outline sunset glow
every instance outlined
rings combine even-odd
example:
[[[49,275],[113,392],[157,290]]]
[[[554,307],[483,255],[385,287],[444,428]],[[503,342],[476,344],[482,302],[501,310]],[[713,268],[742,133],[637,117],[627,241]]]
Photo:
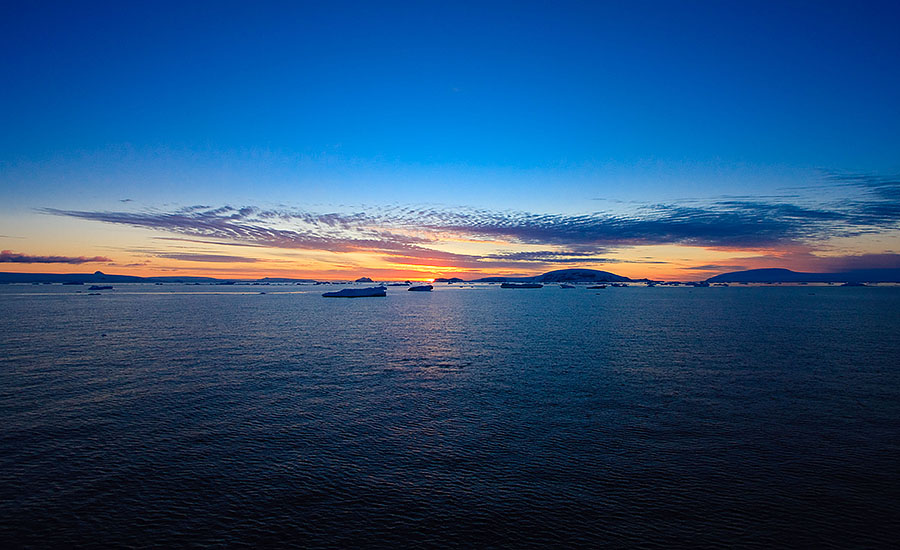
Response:
[[[109,272],[147,276],[176,273],[229,278],[417,279],[537,274],[555,269],[586,267],[638,278],[698,280],[723,272],[768,266],[817,271],[900,266],[900,216],[897,211],[900,83],[889,60],[898,42],[876,15],[850,24],[838,12],[804,13],[804,36],[782,23],[798,13],[768,19],[751,9],[698,11],[664,4],[652,18],[613,7],[580,6],[578,10],[523,9],[514,25],[495,7],[416,6],[402,22],[368,9],[333,12],[300,5],[251,13],[234,5],[211,19],[198,6],[185,7],[177,30],[151,6],[124,6],[99,16],[67,5],[49,13],[21,6],[4,24],[3,118],[0,237],[3,272]],[[129,32],[127,21],[147,21],[145,33]],[[232,25],[246,17],[255,22],[247,34]],[[831,119],[823,122],[816,104],[827,104]],[[855,78],[867,84],[849,89],[843,83]],[[424,31],[440,20],[442,32]]]
[[[498,0],[9,0],[0,8],[0,548],[246,548],[408,550],[605,548],[770,550],[897,547],[900,460],[900,1]]]

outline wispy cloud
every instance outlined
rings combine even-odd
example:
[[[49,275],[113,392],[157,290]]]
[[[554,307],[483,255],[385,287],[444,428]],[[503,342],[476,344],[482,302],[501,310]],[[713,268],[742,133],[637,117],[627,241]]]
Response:
[[[158,257],[185,261],[200,262],[236,263],[254,263],[260,261],[255,258],[229,255],[205,254],[179,253],[165,253],[157,255]]]
[[[184,242],[222,246],[245,247],[261,247],[265,245],[223,241],[219,240],[208,240],[180,237],[173,237],[157,236],[153,239],[168,241]]]
[[[611,263],[619,261],[611,252],[630,246],[679,244],[724,249],[809,247],[836,237],[846,237],[900,229],[900,178],[825,175],[825,186],[854,189],[854,199],[819,203],[811,193],[803,202],[795,196],[728,196],[702,202],[691,201],[635,206],[625,213],[597,212],[573,215],[480,209],[415,206],[377,207],[356,212],[319,213],[288,209],[264,209],[254,206],[222,206],[194,205],[170,211],[91,211],[43,209],[43,213],[163,231],[177,236],[156,238],[179,239],[206,244],[375,253],[396,264],[447,265],[476,269],[480,267],[567,264]],[[435,243],[453,237],[510,245],[509,251],[477,256],[434,250]],[[254,261],[240,256],[169,254],[169,258],[199,261]],[[515,244],[542,245],[552,250],[525,252],[515,249]]]
[[[580,262],[603,263],[616,263],[623,260],[598,255],[592,252],[562,251],[530,251],[526,252],[510,252],[486,255],[484,258],[506,262],[518,262],[559,263],[576,263]]]
[[[869,191],[871,192],[878,198],[885,201],[900,201],[900,175],[883,176],[868,174],[829,172],[825,172],[823,178],[829,184],[846,187],[852,187]]]
[[[197,238],[221,240],[278,248],[321,249],[343,252],[365,249],[390,251],[406,249],[421,239],[390,232],[373,226],[375,220],[363,214],[315,214],[303,212],[266,211],[255,207],[236,208],[229,206],[217,207],[191,206],[171,212],[101,212],[42,209],[41,212],[115,224],[161,230]]]
[[[0,252],[0,263],[34,263],[49,264],[53,263],[74,264],[80,264],[96,262],[112,262],[110,258],[98,256],[94,257],[86,257],[82,256],[78,257],[58,256],[39,256],[16,253],[9,250],[4,250]]]
[[[755,247],[800,242],[834,234],[853,232],[854,221],[845,213],[786,204],[753,203],[746,201],[722,201],[701,207],[672,204],[647,205],[635,213],[626,215],[595,213],[579,215],[539,214],[524,212],[460,211],[427,211],[415,217],[409,216],[379,220],[386,225],[398,224],[471,235],[475,237],[511,239],[530,244],[587,245],[610,247],[656,244],[683,244],[717,247]]]
[[[823,271],[833,271],[837,272],[867,269],[896,269],[900,268],[900,254],[892,253],[885,253],[881,254],[872,254],[850,255],[827,257],[820,258],[820,269]]]
[[[620,258],[601,256],[594,252],[580,252],[571,250],[565,251],[538,251],[501,253],[482,256],[483,260],[496,261],[502,263],[530,263],[541,264],[550,263],[567,264],[590,263],[594,264],[611,263],[621,263],[627,261]],[[664,264],[668,262],[660,261],[628,259],[628,263],[645,263]]]
[[[694,266],[684,268],[688,270],[703,271],[732,271],[743,270],[747,267],[740,265],[729,265],[709,264],[704,265]]]

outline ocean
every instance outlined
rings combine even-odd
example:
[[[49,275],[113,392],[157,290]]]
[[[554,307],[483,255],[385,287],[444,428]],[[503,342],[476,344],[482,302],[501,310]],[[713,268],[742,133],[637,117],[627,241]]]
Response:
[[[83,286],[0,284],[0,547],[305,547],[527,548],[550,547],[656,548],[889,547],[900,537],[900,288],[807,286],[710,288],[500,289],[498,285],[438,285],[430,294],[391,286],[385,298],[322,299],[323,286],[211,286],[119,284],[92,297]]]

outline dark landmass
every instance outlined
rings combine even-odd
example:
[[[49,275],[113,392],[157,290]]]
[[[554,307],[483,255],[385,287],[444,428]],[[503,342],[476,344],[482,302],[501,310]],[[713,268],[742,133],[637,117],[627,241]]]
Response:
[[[31,283],[35,282],[66,283],[128,283],[151,282],[215,282],[217,279],[201,277],[157,277],[145,278],[136,276],[120,275],[108,275],[101,272],[96,272],[92,274],[60,274],[38,273],[0,273],[0,281],[12,283]]]
[[[632,279],[609,272],[589,269],[564,269],[552,271],[536,277],[536,281],[545,282],[626,282],[634,281]]]
[[[18,273],[0,272],[0,283],[57,283],[74,285],[78,284],[93,283],[212,283],[233,282],[233,279],[219,279],[208,277],[174,276],[144,277],[106,274],[98,271],[91,274],[60,274],[38,273]],[[249,282],[283,282],[287,283],[298,282],[306,282],[311,283],[316,281],[305,279],[271,278],[267,277]]]
[[[266,278],[259,279],[254,282],[288,283],[314,283],[318,281],[311,279],[280,278],[273,277],[264,277]]]
[[[812,273],[796,272],[786,269],[773,268],[775,269],[759,269],[725,273],[706,279],[712,283],[736,282],[757,283],[821,283],[854,282],[861,283],[900,282],[900,269],[872,269],[830,273]]]
[[[72,285],[106,283],[141,283],[240,284],[294,283],[316,283],[316,280],[267,277],[253,280],[233,279],[218,279],[210,277],[170,276],[144,277],[106,274],[99,271],[90,274],[80,274],[20,273],[0,272],[0,284],[19,283],[55,283]],[[863,283],[900,282],[900,268],[858,270],[833,273],[809,273],[797,272],[786,269],[759,269],[719,274],[699,283],[679,283],[692,286],[713,283],[834,283],[857,282]],[[577,283],[650,282],[646,279],[633,279],[604,271],[588,269],[563,269],[548,272],[534,277],[488,277],[467,281],[460,278],[437,278],[434,282],[457,283],[473,282],[480,283]],[[364,276],[356,282],[367,282]],[[332,284],[326,281],[317,284]]]
[[[483,283],[512,282],[524,282],[534,280],[534,278],[522,277],[484,277],[486,278],[481,278],[470,281],[458,280],[455,282],[479,282]]]
[[[635,280],[609,272],[589,269],[562,269],[548,272],[534,277],[488,277],[474,280],[470,282],[535,282],[548,283],[571,282],[629,282],[642,281],[645,279]]]
[[[66,284],[93,283],[209,283],[213,284],[258,283],[316,283],[316,280],[267,277],[253,280],[231,279],[219,279],[208,277],[177,276],[145,277],[122,275],[109,275],[98,271],[92,274],[13,273],[5,272],[0,273],[0,283],[61,283]],[[457,283],[472,282],[521,282],[526,283],[539,282],[546,283],[569,282],[625,282],[646,281],[646,279],[631,279],[608,272],[588,269],[565,269],[548,272],[534,277],[489,277],[468,281],[456,277],[435,279],[435,282]],[[354,282],[373,282],[367,277],[361,277]]]

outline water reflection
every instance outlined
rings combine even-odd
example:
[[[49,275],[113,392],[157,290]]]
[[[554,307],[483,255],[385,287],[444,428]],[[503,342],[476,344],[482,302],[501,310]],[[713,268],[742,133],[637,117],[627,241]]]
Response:
[[[324,300],[315,293],[195,295],[175,293],[111,294],[96,302],[69,295],[0,295],[0,411],[4,418],[0,448],[0,543],[136,545],[271,545],[290,540],[311,548],[341,545],[493,546],[672,546],[873,545],[886,543],[878,526],[888,525],[898,482],[891,442],[898,440],[900,344],[894,334],[900,323],[900,293],[895,289],[828,289],[811,297],[801,289],[727,288],[714,293],[623,289],[598,294],[549,288],[530,294],[488,288],[423,293],[390,292],[384,300]]]

